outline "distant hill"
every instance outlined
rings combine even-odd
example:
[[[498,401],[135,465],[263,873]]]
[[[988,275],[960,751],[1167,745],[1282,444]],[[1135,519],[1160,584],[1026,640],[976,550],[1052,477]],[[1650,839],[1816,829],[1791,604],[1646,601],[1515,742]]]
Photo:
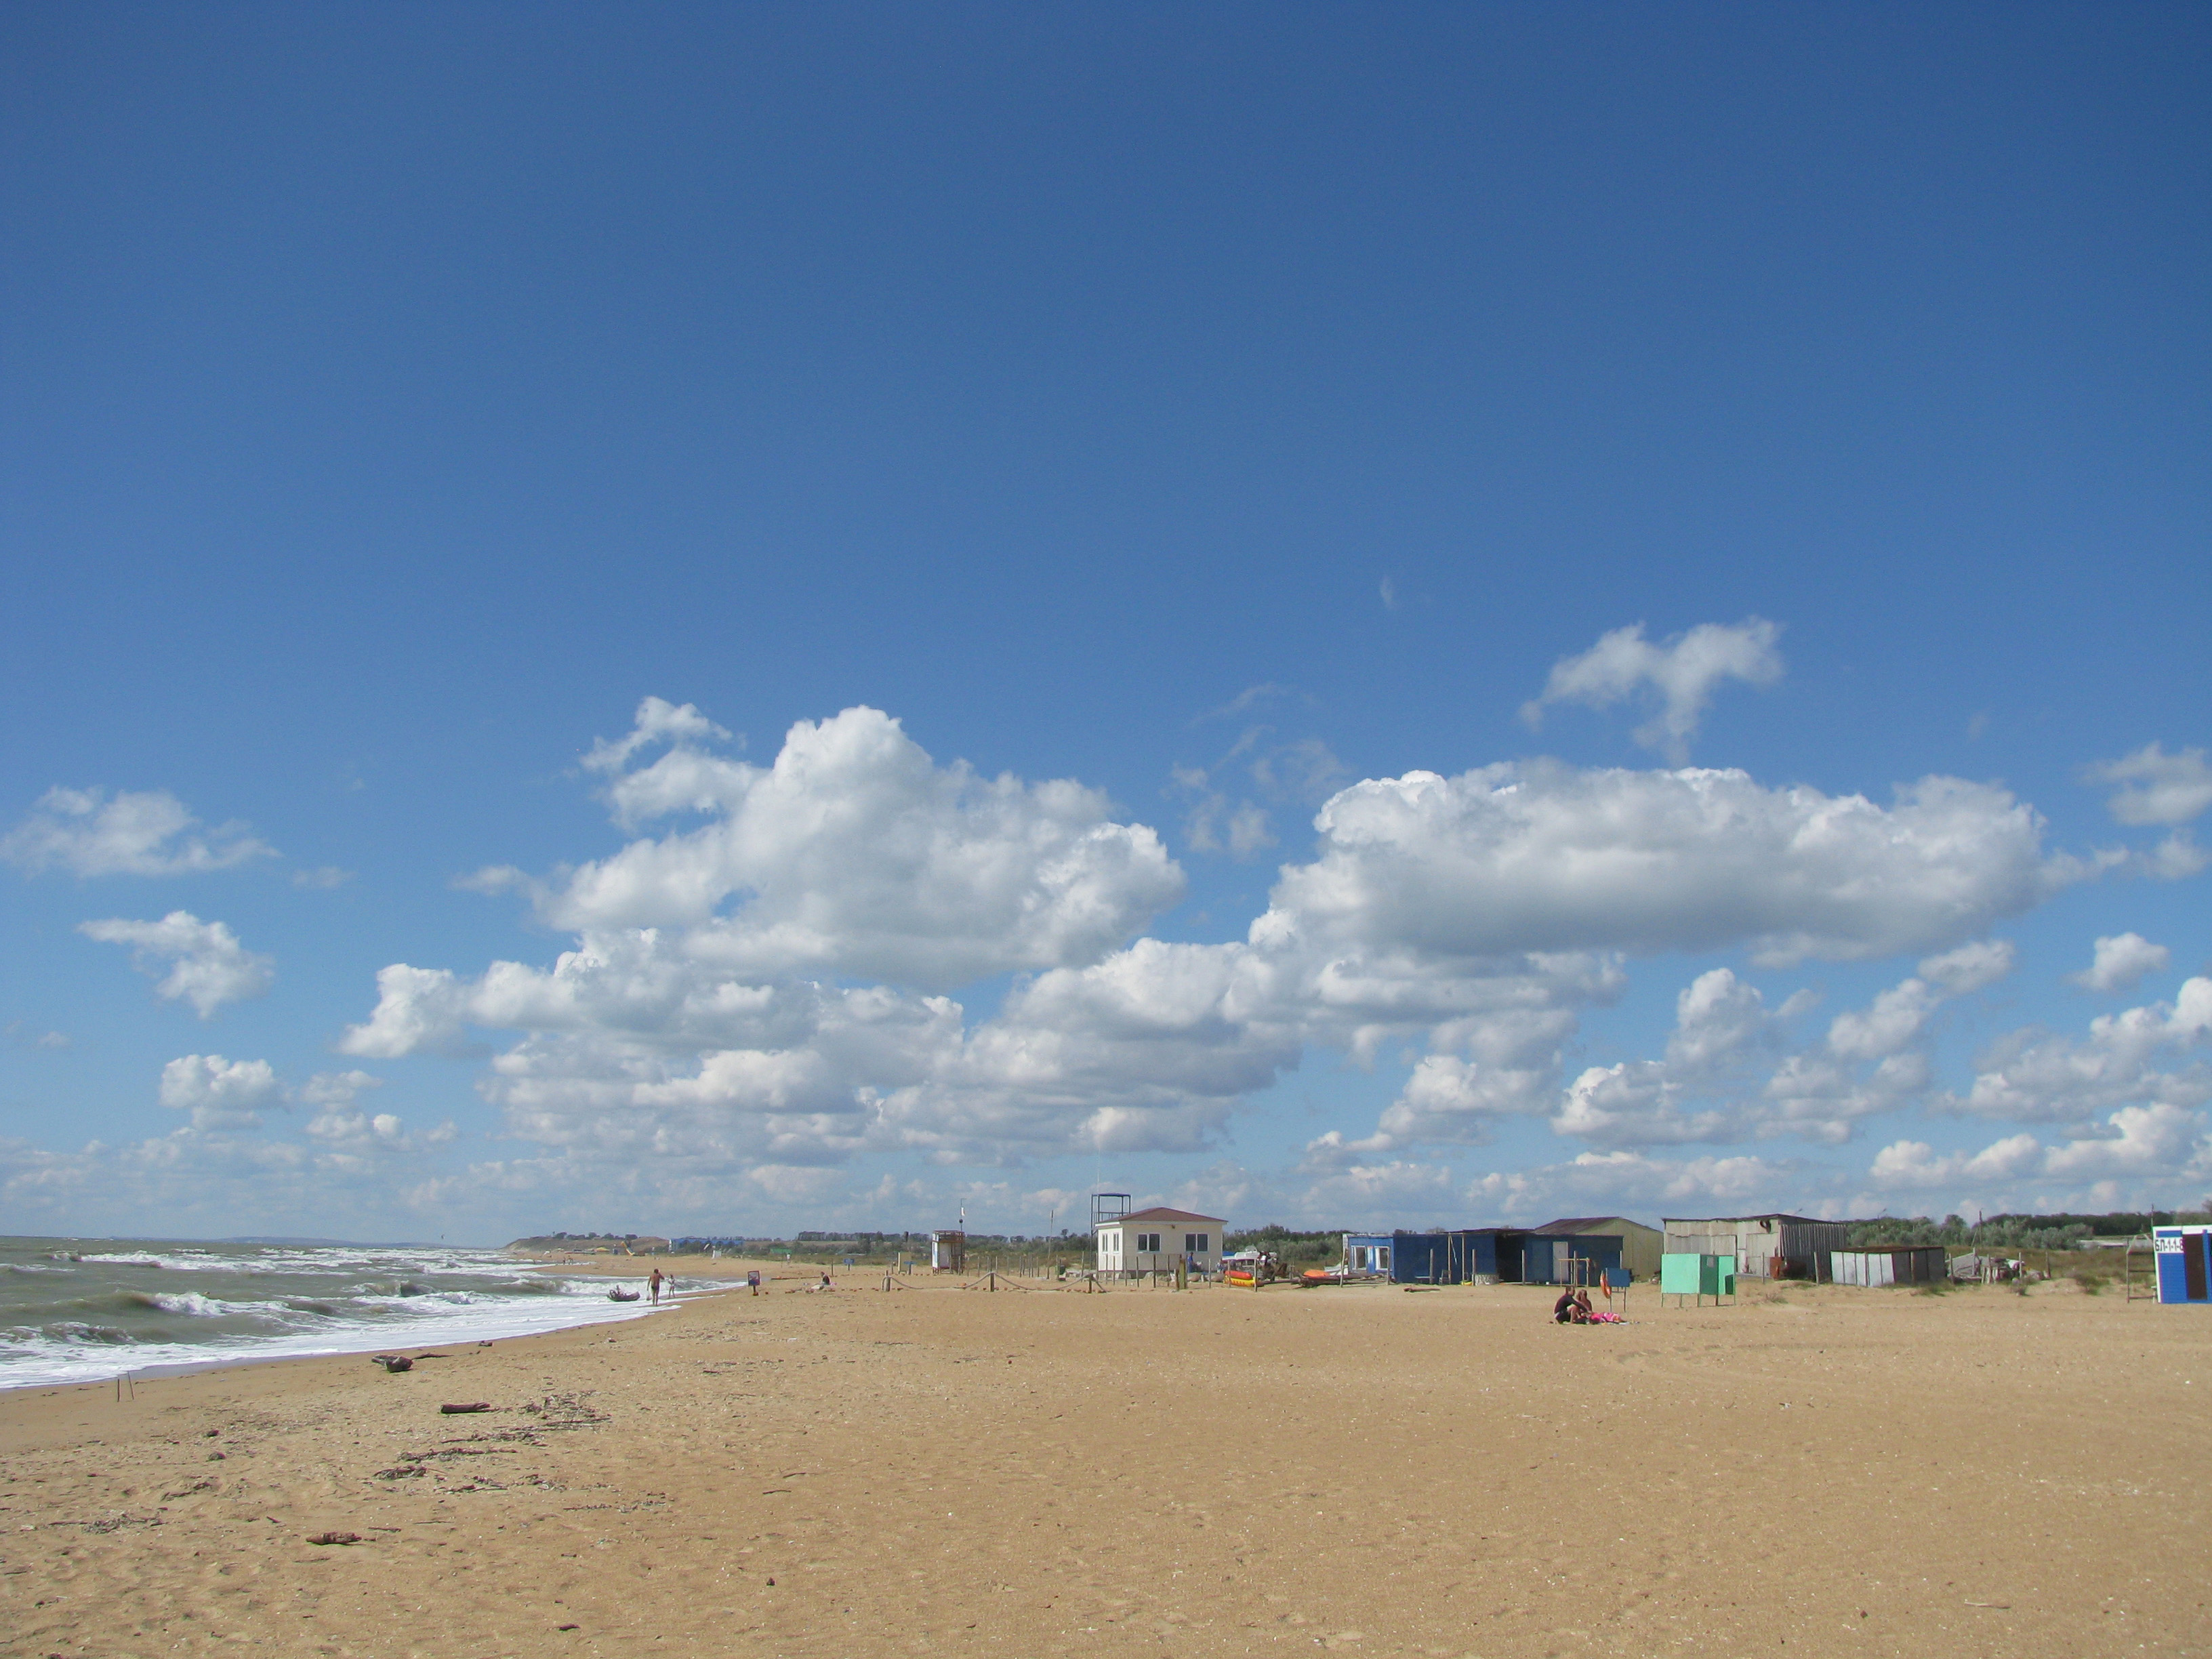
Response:
[[[670,1241],[661,1237],[635,1234],[562,1233],[528,1237],[511,1241],[505,1249],[528,1250],[565,1250],[586,1252],[602,1249],[617,1252],[626,1249],[633,1252],[665,1250]]]
[[[436,1249],[441,1245],[417,1242],[372,1242],[304,1236],[235,1236],[211,1241],[215,1243],[295,1247],[338,1247],[364,1249]],[[477,1248],[471,1246],[454,1246],[452,1248]]]

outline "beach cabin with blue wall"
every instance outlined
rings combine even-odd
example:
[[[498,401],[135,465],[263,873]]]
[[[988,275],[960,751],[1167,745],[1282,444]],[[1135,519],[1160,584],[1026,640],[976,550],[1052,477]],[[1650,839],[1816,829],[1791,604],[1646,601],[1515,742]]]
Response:
[[[1601,1273],[1621,1268],[1624,1241],[1620,1235],[1594,1235],[1571,1231],[1556,1226],[1528,1231],[1517,1238],[1519,1261],[1517,1274],[1500,1276],[1510,1281],[1538,1284],[1596,1284]]]
[[[1568,1230],[1571,1224],[1560,1223],[1539,1231],[1493,1227],[1346,1236],[1346,1263],[1355,1272],[1372,1272],[1395,1283],[1414,1285],[1456,1285],[1471,1283],[1595,1284],[1602,1273],[1623,1267],[1624,1239],[1620,1234],[1594,1234]]]
[[[2212,1305],[2212,1226],[2154,1226],[2153,1238],[2156,1273],[2157,1300],[2161,1304]]]
[[[1352,1273],[1389,1278],[1392,1270],[1393,1256],[1393,1237],[1389,1234],[1370,1235],[1346,1234],[1344,1243],[1344,1267]]]
[[[1391,1235],[1391,1279],[1401,1284],[1457,1285],[1472,1282],[1480,1276],[1495,1276],[1495,1228],[1417,1232],[1396,1232]]]

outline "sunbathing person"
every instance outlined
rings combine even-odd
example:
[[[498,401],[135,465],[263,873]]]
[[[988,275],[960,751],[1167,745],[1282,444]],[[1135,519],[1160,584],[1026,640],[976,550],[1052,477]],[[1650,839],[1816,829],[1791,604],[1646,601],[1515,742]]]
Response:
[[[1563,1323],[1573,1322],[1576,1318],[1576,1292],[1571,1288],[1563,1291],[1555,1303],[1552,1312],[1555,1322]]]

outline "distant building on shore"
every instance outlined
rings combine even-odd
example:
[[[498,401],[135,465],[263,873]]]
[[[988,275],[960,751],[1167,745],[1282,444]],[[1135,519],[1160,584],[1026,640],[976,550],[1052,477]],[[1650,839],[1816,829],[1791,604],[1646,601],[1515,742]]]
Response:
[[[1225,1219],[1160,1206],[1098,1221],[1095,1229],[1096,1264],[1098,1273],[1128,1276],[1171,1271],[1180,1263],[1194,1273],[1211,1273],[1219,1270]]]
[[[1473,1283],[1595,1284],[1604,1273],[1625,1269],[1640,1278],[1654,1278],[1659,1270],[1660,1231],[1622,1217],[1562,1218],[1533,1228],[1489,1227],[1345,1235],[1344,1265],[1354,1275],[1382,1277],[1396,1283],[1451,1285]]]
[[[1665,1254],[1735,1258],[1736,1275],[1753,1278],[1830,1279],[1832,1274],[1832,1254],[1846,1249],[1846,1224],[1779,1212],[1746,1217],[1716,1218],[1663,1218]]]

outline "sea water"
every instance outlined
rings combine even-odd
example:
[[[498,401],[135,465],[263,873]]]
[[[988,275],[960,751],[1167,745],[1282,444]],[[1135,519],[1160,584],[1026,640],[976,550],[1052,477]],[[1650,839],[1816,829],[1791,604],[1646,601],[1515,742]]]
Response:
[[[410,1348],[502,1338],[642,1316],[649,1304],[610,1301],[613,1281],[537,1269],[500,1251],[439,1247],[0,1238],[0,1389],[103,1381],[130,1371],[243,1360]]]

